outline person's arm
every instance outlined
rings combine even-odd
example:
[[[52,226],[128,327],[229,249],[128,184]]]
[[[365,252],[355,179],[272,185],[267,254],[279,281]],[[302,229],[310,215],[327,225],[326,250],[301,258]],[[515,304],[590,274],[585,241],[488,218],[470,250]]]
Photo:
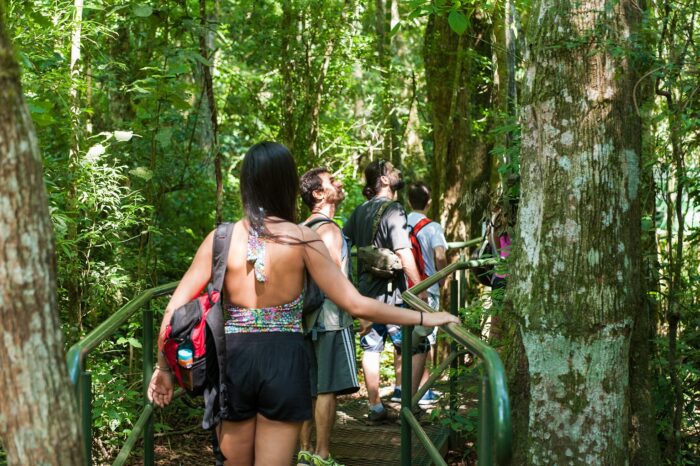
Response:
[[[211,277],[213,246],[213,239],[214,231],[212,231],[204,240],[198,249],[190,266],[180,281],[167,306],[160,327],[158,342],[158,349],[161,351],[164,343],[164,334],[171,317],[174,310],[190,301],[194,298],[205,288]]]
[[[185,304],[198,295],[207,284],[211,277],[213,238],[214,232],[212,231],[201,244],[189,268],[180,281],[167,306],[161,324],[158,339],[158,354],[157,363],[148,388],[148,398],[156,405],[162,407],[170,403],[173,393],[173,379],[162,351],[164,343],[164,335],[174,310]]]
[[[419,283],[421,279],[412,251],[407,216],[401,204],[395,203],[388,207],[380,223],[380,231],[383,233],[389,246],[399,258],[402,264],[403,271],[406,276],[414,285]],[[427,291],[419,294],[420,299],[427,300]]]
[[[416,325],[437,326],[449,323],[459,323],[459,319],[446,312],[434,313],[423,313],[385,304],[377,300],[362,296],[334,263],[329,254],[327,249],[316,233],[308,230],[304,235],[305,247],[304,261],[307,269],[316,283],[321,289],[335,304],[344,309],[353,316],[379,323],[392,323],[400,325]]]
[[[329,222],[322,225],[317,228],[318,233],[329,252],[331,258],[342,270],[342,261],[341,257],[342,253],[342,244],[343,244],[340,230],[337,226]]]
[[[394,251],[399,258],[402,264],[404,273],[412,283],[417,284],[421,281],[421,278],[413,254],[412,250],[409,248],[403,248]]]
[[[435,268],[436,272],[439,271],[447,266],[446,251],[445,247],[441,246],[438,246],[433,249],[435,262]],[[443,286],[445,281],[444,279],[439,281],[440,286]]]

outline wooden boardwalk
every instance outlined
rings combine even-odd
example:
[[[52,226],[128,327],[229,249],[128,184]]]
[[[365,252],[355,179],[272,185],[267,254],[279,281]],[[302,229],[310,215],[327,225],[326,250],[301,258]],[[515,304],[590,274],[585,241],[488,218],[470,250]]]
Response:
[[[368,425],[366,418],[368,407],[365,399],[355,398],[345,400],[341,398],[337,410],[337,419],[331,440],[331,451],[333,455],[340,463],[350,466],[400,465],[400,448],[401,438],[399,412],[400,404],[389,402],[388,398],[383,400],[389,412],[389,419],[380,425]],[[438,425],[428,422],[430,417],[428,412],[424,412],[420,419],[423,427],[436,445],[446,448],[448,433],[447,429]],[[426,466],[432,464],[421,443],[414,435],[412,445],[412,466]]]

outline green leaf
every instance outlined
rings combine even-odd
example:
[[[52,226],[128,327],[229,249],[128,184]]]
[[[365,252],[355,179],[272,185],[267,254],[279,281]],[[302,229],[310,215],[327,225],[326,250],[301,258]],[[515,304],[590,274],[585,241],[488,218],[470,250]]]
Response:
[[[35,22],[40,26],[44,28],[49,28],[53,26],[50,20],[37,11],[30,11],[29,15],[30,15]]]
[[[50,109],[37,102],[33,102],[29,101],[28,103],[27,101],[27,106],[30,111],[33,115],[46,113],[46,112]]]
[[[448,17],[448,22],[450,26],[453,31],[460,35],[464,33],[468,26],[468,20],[464,14],[456,10],[452,10]]]
[[[211,62],[198,53],[192,53],[191,56],[193,58],[197,61],[205,66],[209,67],[212,66]]]
[[[130,174],[146,181],[148,181],[152,179],[153,175],[152,171],[145,167],[140,166],[129,171]]]
[[[128,340],[131,346],[135,347],[136,348],[142,348],[142,345],[140,341],[135,338],[131,337]]]
[[[164,149],[168,149],[171,145],[171,139],[173,132],[172,126],[167,128],[161,128],[156,135],[156,139],[159,143]]]
[[[146,17],[150,16],[153,12],[153,8],[151,6],[147,5],[136,5],[133,10],[135,15],[139,17]]]

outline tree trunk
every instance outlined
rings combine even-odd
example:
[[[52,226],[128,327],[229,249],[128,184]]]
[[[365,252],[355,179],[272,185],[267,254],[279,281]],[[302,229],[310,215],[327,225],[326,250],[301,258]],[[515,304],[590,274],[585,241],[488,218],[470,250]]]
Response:
[[[630,419],[629,423],[630,433],[630,466],[644,466],[662,463],[657,432],[655,403],[652,396],[653,374],[649,367],[654,348],[655,331],[658,319],[658,303],[655,297],[659,295],[659,275],[660,265],[657,260],[656,215],[655,203],[656,194],[652,171],[653,163],[647,160],[643,164],[640,205],[642,210],[644,228],[642,229],[641,248],[642,259],[641,292],[643,299],[642,304],[636,312],[630,347]],[[651,150],[643,150],[642,154],[652,154]]]
[[[433,218],[441,220],[448,238],[460,240],[481,235],[481,222],[489,205],[490,179],[492,165],[488,132],[491,122],[486,116],[485,110],[492,104],[492,85],[479,82],[479,76],[485,71],[476,56],[491,59],[490,24],[476,12],[471,19],[471,28],[461,37],[451,30],[446,17],[431,15],[426,29],[423,55],[425,63],[428,98],[431,105],[434,148],[432,180]],[[483,118],[488,119],[483,129],[475,130],[474,122]]]
[[[631,50],[629,39],[635,37],[641,12],[631,0],[615,3],[587,0],[577,4],[547,0],[537,0],[532,11],[528,31],[522,115],[522,193],[509,292],[519,325],[519,342],[524,352],[519,374],[511,383],[516,415],[527,419],[516,419],[514,464],[628,465],[629,362],[630,338],[634,316],[641,304],[640,269],[640,215],[639,198],[641,138],[640,119],[634,110],[632,94],[636,78],[625,50]]]
[[[80,77],[79,62],[81,58],[81,43],[83,8],[83,0],[74,0],[75,15],[73,21],[73,28],[71,38],[70,75],[70,133],[69,164],[71,174],[78,173],[80,161],[80,143],[83,133],[79,91]],[[83,289],[81,277],[82,273],[79,264],[80,251],[78,245],[78,222],[75,218],[68,223],[67,239],[66,243],[71,251],[68,255],[71,259],[67,271],[67,277],[64,282],[68,298],[68,313],[73,323],[82,330],[82,309]],[[67,195],[67,204],[68,210],[73,217],[78,216],[76,180],[72,179]]]
[[[219,145],[218,138],[218,115],[214,92],[212,73],[213,65],[215,61],[214,52],[215,54],[214,41],[215,31],[209,31],[209,24],[210,21],[207,15],[206,4],[206,0],[199,0],[200,26],[201,28],[199,40],[200,55],[211,64],[202,64],[203,86],[206,92],[208,107],[208,111],[211,128],[211,140],[210,147],[214,160],[214,167],[216,186],[215,204],[216,218],[217,225],[223,222],[223,189],[222,156]],[[216,24],[216,18],[214,17],[211,23]]]
[[[10,465],[83,465],[76,403],[68,377],[56,299],[53,237],[37,142],[20,86],[18,66],[14,59],[3,21],[4,12],[0,3],[0,129],[0,155],[2,162],[0,173],[0,337],[3,342],[0,361],[0,434]]]

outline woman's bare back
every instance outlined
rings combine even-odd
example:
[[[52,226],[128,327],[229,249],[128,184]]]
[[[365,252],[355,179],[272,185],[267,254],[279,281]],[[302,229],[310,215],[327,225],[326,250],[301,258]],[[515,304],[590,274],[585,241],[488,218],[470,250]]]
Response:
[[[291,302],[301,294],[304,283],[304,236],[303,227],[273,217],[265,220],[265,228],[278,239],[262,239],[264,243],[264,269],[265,283],[256,280],[253,262],[247,260],[249,227],[248,219],[243,219],[236,224],[234,229],[229,253],[225,283],[228,301],[237,306],[249,308],[259,308],[276,306]]]

